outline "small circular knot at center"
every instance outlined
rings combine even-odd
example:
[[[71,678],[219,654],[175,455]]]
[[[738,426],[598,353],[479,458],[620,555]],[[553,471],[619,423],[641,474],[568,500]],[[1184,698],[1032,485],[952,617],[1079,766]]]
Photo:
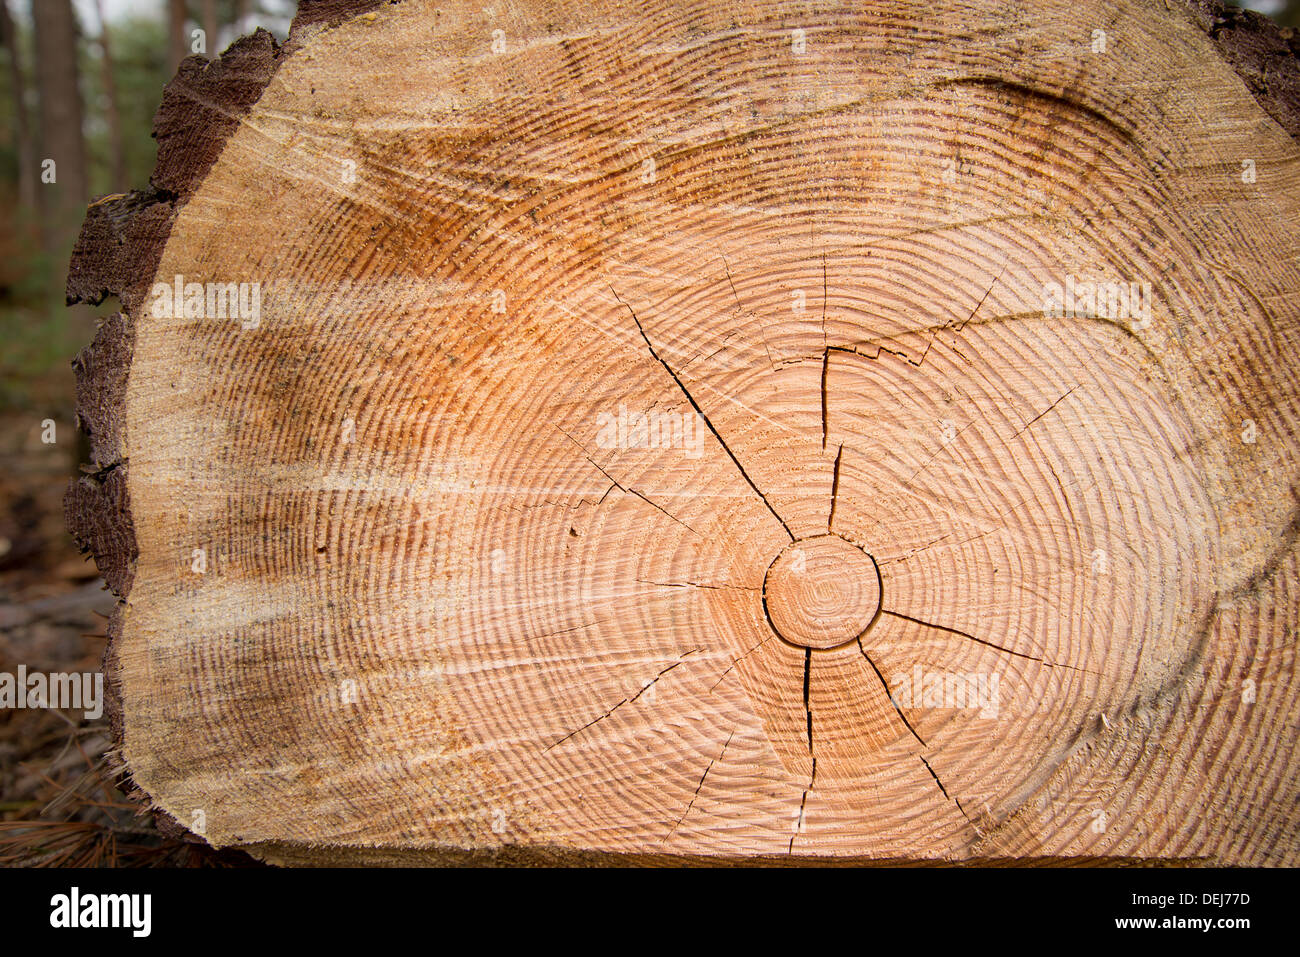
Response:
[[[827,650],[852,642],[868,630],[880,614],[882,580],[878,564],[866,551],[838,535],[828,534],[799,540],[783,548],[768,568],[763,585],[763,603],[769,622],[780,638],[791,645],[816,650]]]

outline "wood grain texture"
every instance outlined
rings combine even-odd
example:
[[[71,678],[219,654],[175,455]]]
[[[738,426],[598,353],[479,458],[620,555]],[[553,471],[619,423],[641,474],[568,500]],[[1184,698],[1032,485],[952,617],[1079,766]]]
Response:
[[[69,523],[121,598],[108,659],[123,765],[150,804],[210,840],[287,862],[766,860],[1156,860],[1297,863],[1295,633],[1300,307],[1294,71],[1263,24],[1210,9],[1159,4],[680,4],[528,3],[500,11],[408,0],[393,4],[306,3],[284,48],[259,33],[206,68],[188,60],[164,97],[152,189],[92,206],[69,276],[69,298],[123,302],[79,361],[80,420],[92,436],[93,470],[69,490]],[[258,283],[257,320],[153,314],[153,284]],[[1145,285],[1149,317],[1046,309],[1050,289],[1080,282]]]

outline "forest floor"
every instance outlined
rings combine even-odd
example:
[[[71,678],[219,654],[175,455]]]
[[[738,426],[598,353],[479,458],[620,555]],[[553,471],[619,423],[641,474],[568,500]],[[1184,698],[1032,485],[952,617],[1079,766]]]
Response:
[[[155,825],[152,815],[124,795],[110,760],[112,739],[106,716],[87,718],[84,710],[1,707],[0,712],[0,866],[201,866],[252,863],[244,854],[214,851],[206,845],[167,838]],[[44,418],[27,410],[0,411],[0,457],[6,465],[0,476],[0,673],[15,675],[21,665],[29,673],[99,673],[106,640],[106,624],[115,604],[89,557],[82,557],[63,526],[62,495],[80,454],[71,422],[58,421],[55,443],[42,442]]]

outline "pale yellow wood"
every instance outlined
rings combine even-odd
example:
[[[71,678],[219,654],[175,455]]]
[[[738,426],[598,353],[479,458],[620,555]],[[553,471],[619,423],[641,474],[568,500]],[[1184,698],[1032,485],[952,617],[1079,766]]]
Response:
[[[1294,556],[1300,153],[1185,14],[1158,2],[926,3],[476,3],[408,1],[300,39],[173,227],[157,280],[262,283],[260,321],[139,317],[124,432],[139,559],[120,638],[125,762],[156,804],[218,845],[245,844],[285,861],[509,846],[652,855],[943,858],[1105,855],[1297,863]],[[1149,283],[1150,320],[1044,315],[1053,282]],[[617,423],[648,412],[669,430],[639,449]],[[807,539],[807,565],[781,569],[765,615],[763,583],[778,556]],[[944,698],[927,700],[925,675],[948,677]]]

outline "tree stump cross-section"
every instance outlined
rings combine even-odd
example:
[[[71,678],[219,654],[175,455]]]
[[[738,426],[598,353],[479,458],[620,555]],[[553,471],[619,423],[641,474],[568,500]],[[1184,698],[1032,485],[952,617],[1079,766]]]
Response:
[[[1255,16],[1186,2],[703,2],[641,5],[537,0],[489,10],[469,3],[305,1],[284,46],[259,31],[213,62],[185,61],[158,113],[159,165],[148,188],[92,204],[70,269],[69,299],[123,304],[74,364],[93,461],[68,493],[69,525],[120,598],[106,657],[119,758],[134,794],[172,827],[279,862],[1131,859],[1295,864],[1300,857],[1295,664],[1300,516],[1300,127],[1295,38]]]

